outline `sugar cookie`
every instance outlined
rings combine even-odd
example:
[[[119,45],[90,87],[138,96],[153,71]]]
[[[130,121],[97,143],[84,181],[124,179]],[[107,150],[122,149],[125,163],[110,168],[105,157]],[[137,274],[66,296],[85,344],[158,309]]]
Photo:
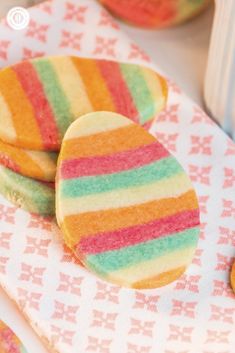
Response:
[[[0,140],[22,148],[33,150],[59,151],[63,136],[70,124],[79,117],[89,112],[103,110],[112,111],[124,114],[133,120],[143,125],[148,124],[164,107],[167,96],[167,88],[166,81],[152,70],[138,65],[119,63],[112,61],[89,59],[64,56],[60,57],[50,57],[28,60],[4,69],[0,71]]]
[[[0,139],[0,164],[8,168],[21,175],[36,179],[43,181],[53,182],[55,181],[56,167],[57,162],[58,154],[53,152],[34,151],[18,148],[3,142]]]
[[[0,192],[4,197],[17,206],[23,209],[32,213],[37,213],[41,215],[54,215],[55,211],[55,196],[54,183],[48,183],[37,181],[33,179],[22,176],[5,167],[0,165]]]
[[[190,180],[178,162],[156,139],[140,126],[118,114],[107,112],[98,112],[85,115],[72,124],[65,135],[59,158],[56,181],[56,213],[58,222],[64,235],[64,241],[76,254],[86,267],[102,277],[114,283],[133,288],[152,288],[165,285],[179,277],[191,262],[197,244],[199,233],[199,215],[198,202]]]

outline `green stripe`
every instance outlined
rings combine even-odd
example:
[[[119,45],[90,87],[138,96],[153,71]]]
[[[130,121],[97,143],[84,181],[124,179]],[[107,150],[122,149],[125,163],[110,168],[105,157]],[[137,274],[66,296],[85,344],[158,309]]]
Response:
[[[75,118],[72,113],[70,109],[70,105],[65,93],[61,87],[60,83],[58,79],[52,63],[50,63],[48,59],[33,60],[33,64],[39,76],[44,89],[46,95],[50,104],[56,119],[57,125],[61,134],[61,137],[63,137],[72,121],[73,122]]]
[[[91,255],[86,258],[86,263],[92,268],[99,272],[104,274],[112,271],[116,271],[120,269],[135,265],[136,264],[156,258],[166,254],[170,254],[172,251],[177,250],[184,249],[189,247],[196,246],[198,240],[199,232],[199,227],[189,229],[183,232],[172,234],[170,236],[158,239],[132,246],[125,247],[119,250],[109,251],[99,254],[95,255]]]
[[[140,115],[140,123],[143,124],[154,117],[156,113],[156,107],[155,103],[145,79],[142,73],[141,67],[137,65],[120,64],[120,68],[131,94]]]
[[[0,193],[4,196],[11,202],[12,202],[18,206],[23,208],[28,211],[33,213],[37,213],[47,215],[54,215],[55,211],[55,191],[51,188],[36,180],[22,176],[0,165]]]
[[[97,176],[83,177],[71,179],[67,179],[62,181],[61,191],[62,197],[80,197],[88,195],[106,192],[113,190],[126,188],[143,185],[159,180],[170,177],[182,171],[181,167],[174,157],[169,157],[161,160],[144,166],[139,168],[136,168],[123,172]]]

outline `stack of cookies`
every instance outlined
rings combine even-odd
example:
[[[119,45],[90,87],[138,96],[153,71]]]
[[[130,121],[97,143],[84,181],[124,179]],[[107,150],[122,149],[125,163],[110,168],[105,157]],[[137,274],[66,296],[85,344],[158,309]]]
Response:
[[[189,178],[176,159],[150,134],[146,130],[152,120],[165,106],[167,95],[167,88],[165,80],[151,70],[141,66],[107,61],[64,56],[60,57],[42,58],[23,62],[0,71],[0,191],[6,198],[28,211],[42,215],[52,216],[56,213],[57,222],[62,231],[64,242],[75,254],[81,263],[97,275],[116,284],[138,289],[159,287],[167,284],[178,278],[191,262],[198,241],[199,229],[199,209],[196,195]]]
[[[64,135],[72,122],[83,115],[95,111],[106,111],[120,113],[147,128],[153,119],[165,106],[167,95],[167,88],[166,81],[160,76],[150,69],[136,65],[108,61],[66,56],[39,58],[17,64],[0,71],[0,193],[18,206],[30,212],[42,215],[55,215],[55,178],[58,155]]]

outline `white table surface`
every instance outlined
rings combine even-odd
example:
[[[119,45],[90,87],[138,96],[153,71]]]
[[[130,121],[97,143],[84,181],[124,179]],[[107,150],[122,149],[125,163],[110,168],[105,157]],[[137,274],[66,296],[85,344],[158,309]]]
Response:
[[[129,27],[127,25],[121,24],[122,29],[141,47],[146,51],[149,55],[168,76],[173,80],[193,99],[202,106],[203,102],[202,94],[203,90],[203,81],[206,64],[209,41],[211,27],[213,16],[213,7],[194,20],[181,26],[169,29],[158,31],[150,31]],[[0,318],[8,324],[15,331],[27,348],[29,353],[48,353],[44,348],[32,330],[16,308],[0,288]]]

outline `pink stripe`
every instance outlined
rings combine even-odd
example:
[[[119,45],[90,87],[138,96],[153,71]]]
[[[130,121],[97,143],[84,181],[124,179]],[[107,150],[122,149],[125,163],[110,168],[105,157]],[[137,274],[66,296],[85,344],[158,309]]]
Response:
[[[12,160],[9,156],[3,153],[0,153],[0,165],[2,165],[7,168],[15,172],[16,173],[20,174],[21,168],[20,170],[20,166],[16,164],[16,162]]]
[[[105,232],[82,238],[77,245],[77,250],[82,253],[91,254],[95,254],[122,248],[124,247],[131,246],[158,238],[169,236],[173,233],[179,232],[194,227],[199,226],[199,211],[198,210],[186,211],[167,217],[153,221],[149,223],[121,229],[111,232]]]
[[[51,150],[52,144],[60,145],[60,136],[57,125],[55,116],[51,108],[39,77],[33,66],[30,62],[25,62],[18,64],[16,64],[13,68],[19,80],[21,85],[31,104],[33,108],[38,127],[40,131],[43,144],[46,149]]]
[[[114,62],[103,60],[97,60],[96,62],[111,94],[114,103],[116,107],[116,112],[122,114],[127,117],[136,122],[139,123],[139,113],[132,96],[131,92],[126,83],[122,75],[119,64]]]
[[[169,152],[157,141],[149,145],[143,146],[136,149],[113,154],[104,156],[92,157],[75,159],[64,161],[62,164],[61,175],[63,179],[67,179],[86,176],[94,176],[98,175],[105,174],[117,173],[122,171],[140,167],[146,165],[150,163],[169,156]]]

